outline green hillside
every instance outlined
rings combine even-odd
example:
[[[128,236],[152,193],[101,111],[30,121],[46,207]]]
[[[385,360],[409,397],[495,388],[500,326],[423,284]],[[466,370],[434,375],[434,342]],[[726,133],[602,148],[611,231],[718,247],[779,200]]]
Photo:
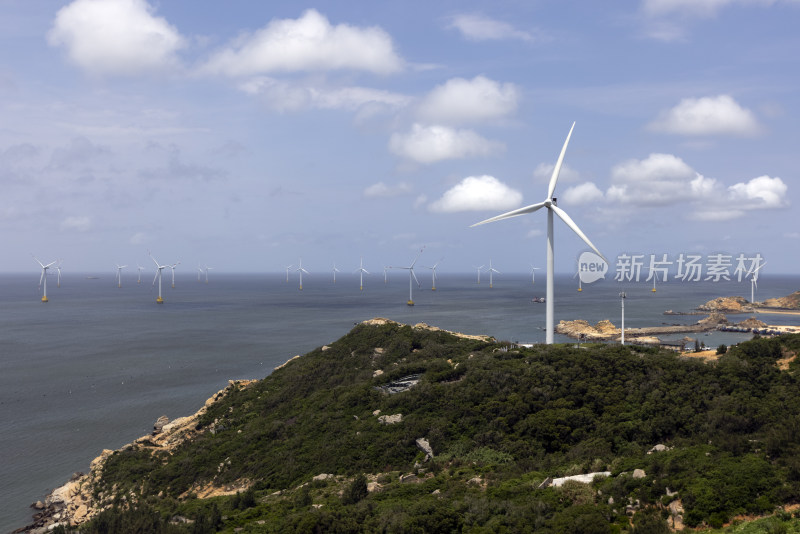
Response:
[[[340,340],[295,359],[257,383],[234,389],[199,418],[194,437],[170,453],[141,444],[111,454],[93,491],[98,502],[115,504],[81,529],[87,532],[217,532],[433,532],[667,532],[679,503],[683,509],[679,516],[687,526],[721,526],[740,514],[763,515],[800,500],[800,388],[793,363],[783,372],[776,363],[800,350],[800,335],[754,340],[732,348],[717,361],[708,363],[649,348],[613,345],[553,345],[526,349],[488,339],[463,338],[446,332],[389,323],[358,325]],[[610,471],[590,484],[568,482],[559,487],[541,485],[547,478]],[[196,492],[209,487],[241,487],[240,494],[199,499]],[[406,391],[391,393],[386,386],[408,376],[419,380]],[[434,457],[426,456],[423,439],[428,441]],[[664,450],[647,454],[659,443]]]

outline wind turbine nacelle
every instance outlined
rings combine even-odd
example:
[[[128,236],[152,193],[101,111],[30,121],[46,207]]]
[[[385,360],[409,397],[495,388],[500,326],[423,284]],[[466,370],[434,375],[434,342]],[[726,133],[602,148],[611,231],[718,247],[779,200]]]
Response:
[[[600,256],[592,252],[586,251],[581,254],[578,261],[579,269],[579,276],[582,283],[592,283],[600,279],[604,279],[609,267],[607,262]]]

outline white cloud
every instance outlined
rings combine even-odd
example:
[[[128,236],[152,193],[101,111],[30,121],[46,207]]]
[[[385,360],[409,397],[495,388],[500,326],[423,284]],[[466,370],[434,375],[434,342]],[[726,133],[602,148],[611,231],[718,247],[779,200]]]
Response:
[[[487,156],[503,150],[505,145],[483,138],[472,130],[462,129],[455,129],[440,125],[425,126],[418,124],[414,124],[411,131],[405,134],[394,133],[390,138],[389,147],[393,153],[419,163],[428,164],[448,159],[455,159],[480,156]]]
[[[85,232],[92,228],[90,217],[84,216],[68,216],[60,224],[60,229],[63,231],[72,231]]]
[[[760,129],[759,125],[752,112],[742,107],[729,95],[720,95],[715,97],[691,98],[684,99],[675,107],[662,113],[654,122],[649,125],[650,129],[669,133],[687,135],[712,135],[716,134],[755,135]]]
[[[130,76],[146,72],[161,71],[178,66],[177,52],[186,42],[179,32],[164,19],[153,15],[154,9],[144,0],[76,0],[58,11],[53,26],[47,35],[50,45],[65,48],[69,59],[83,69],[93,74]]]
[[[676,202],[694,200],[710,195],[715,186],[715,181],[701,176],[678,157],[668,154],[653,153],[644,160],[628,160],[612,168],[612,186],[606,191],[606,199],[616,203],[629,203],[642,206],[655,206],[672,204]]]
[[[379,182],[366,188],[362,194],[366,197],[391,197],[403,195],[410,193],[412,189],[411,185],[405,182],[401,182],[395,185],[388,185],[383,182]]]
[[[523,198],[521,193],[509,187],[492,176],[484,175],[482,176],[472,176],[465,178],[459,183],[444,193],[442,197],[429,205],[429,210],[435,212],[448,212],[494,210],[510,210],[519,206]]]
[[[342,109],[354,111],[370,105],[379,105],[391,108],[405,107],[410,101],[410,97],[397,93],[356,86],[336,88],[305,86],[300,84],[287,82],[268,77],[257,77],[240,85],[240,89],[246,93],[262,97],[264,101],[272,108],[281,111],[293,111],[310,108],[325,109]]]
[[[721,8],[733,3],[733,0],[643,0],[642,7],[643,11],[649,16],[660,16],[677,14],[682,15],[698,17],[706,17],[715,15]]]
[[[765,175],[752,179],[745,183],[738,183],[728,188],[730,200],[735,203],[743,204],[743,209],[760,209],[779,208],[788,206],[786,199],[788,188],[786,184],[778,177],[772,178]]]
[[[598,203],[604,199],[604,194],[593,182],[587,182],[582,184],[566,189],[559,199],[561,201],[567,204],[576,205]]]
[[[476,14],[462,14],[454,17],[448,27],[458,29],[465,38],[476,41],[517,39],[525,41],[533,41],[535,36],[528,32],[516,29],[513,25]]]
[[[520,92],[516,85],[509,83],[502,84],[482,76],[477,76],[471,80],[460,78],[454,78],[436,87],[423,99],[418,108],[417,113],[422,120],[432,123],[458,124],[468,122],[477,122],[501,118],[509,115],[517,109]]]
[[[253,34],[240,37],[227,47],[214,54],[201,70],[208,73],[232,76],[246,76],[270,72],[324,71],[348,69],[361,70],[382,74],[392,73],[402,70],[405,62],[395,53],[391,37],[379,27],[360,28],[346,24],[332,25],[326,17],[313,9],[309,9],[297,19],[275,19]]]

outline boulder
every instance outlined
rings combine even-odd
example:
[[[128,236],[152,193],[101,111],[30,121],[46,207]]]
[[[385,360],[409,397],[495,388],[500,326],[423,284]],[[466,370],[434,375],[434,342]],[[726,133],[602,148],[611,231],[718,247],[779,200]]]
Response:
[[[153,434],[157,434],[161,432],[164,426],[169,423],[169,419],[166,415],[162,415],[162,416],[158,418],[154,425],[153,430]]]
[[[644,470],[640,469],[635,469],[632,474],[632,478],[637,479],[641,479],[646,477],[646,474]]]
[[[393,424],[402,422],[403,418],[402,414],[395,414],[391,415],[383,415],[378,417],[379,423],[388,425],[389,424]]]
[[[426,438],[416,438],[416,444],[419,449],[426,454],[425,461],[429,459],[434,457],[434,454],[429,442]]]

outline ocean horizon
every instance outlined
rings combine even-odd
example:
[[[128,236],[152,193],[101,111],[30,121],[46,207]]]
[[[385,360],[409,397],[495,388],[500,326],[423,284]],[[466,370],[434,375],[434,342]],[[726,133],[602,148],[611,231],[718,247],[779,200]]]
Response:
[[[305,275],[301,292],[294,272],[287,284],[284,273],[260,274],[227,274],[211,270],[208,285],[194,274],[176,273],[176,288],[171,288],[171,274],[163,278],[164,305],[156,304],[151,272],[137,285],[135,273],[123,271],[122,287],[118,289],[113,273],[68,273],[57,288],[55,276],[48,276],[48,303],[42,303],[37,274],[0,274],[0,420],[5,430],[0,437],[0,532],[9,532],[30,523],[32,502],[43,499],[48,491],[65,483],[75,471],[87,471],[90,462],[104,449],[114,449],[150,432],[156,419],[164,414],[171,419],[194,413],[212,395],[233,379],[263,378],[287,360],[342,337],[358,322],[380,316],[409,325],[421,322],[444,329],[523,343],[544,343],[545,305],[530,300],[545,295],[545,273],[540,270],[533,285],[529,274],[500,274],[490,289],[486,274],[477,285],[475,272],[459,274],[439,273],[436,291],[432,291],[430,273],[419,270],[421,288],[413,287],[415,306],[407,306],[409,286],[406,272],[391,271],[386,284],[381,273],[365,276],[363,292],[357,275],[340,272],[334,285],[331,273]],[[603,280],[578,288],[577,279],[567,274],[556,275],[555,321],[581,319],[594,323],[605,318],[620,326],[620,291],[626,291],[625,328],[695,323],[698,316],[662,315],[665,310],[688,312],[711,299],[724,296],[750,296],[750,282],[660,282],[653,294],[652,283]],[[800,289],[800,275],[761,275],[756,300],[785,296]],[[713,332],[697,338],[709,347],[740,342],[751,335]],[[800,315],[761,314],[758,318],[770,324],[800,325]],[[555,342],[575,342],[556,334]],[[750,315],[730,316],[735,322]],[[661,339],[681,339],[681,335]]]

